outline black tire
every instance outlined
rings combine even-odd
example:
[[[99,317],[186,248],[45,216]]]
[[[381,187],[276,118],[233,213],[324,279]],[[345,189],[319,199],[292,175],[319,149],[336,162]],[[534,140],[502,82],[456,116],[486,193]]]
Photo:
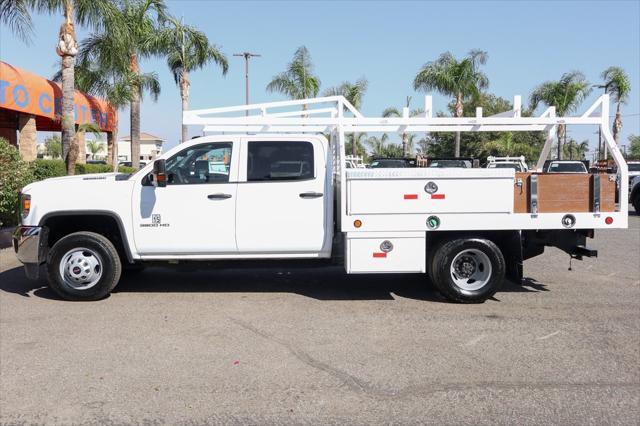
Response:
[[[49,287],[65,300],[85,301],[100,300],[107,296],[113,289],[119,281],[122,270],[121,262],[117,251],[111,241],[102,235],[91,232],[77,232],[68,235],[57,241],[51,249],[47,261],[47,272]],[[86,248],[95,254],[100,264],[99,270],[101,274],[97,282],[87,289],[79,289],[69,284],[63,277],[60,271],[60,265],[66,254],[75,248]]]
[[[637,215],[640,215],[640,191],[636,191],[638,192],[634,195],[632,202],[632,204],[635,210]]]
[[[458,238],[441,244],[433,257],[431,268],[434,282],[439,292],[449,301],[461,303],[480,303],[492,297],[501,287],[505,276],[505,261],[502,253],[495,243],[489,240],[478,238]],[[491,268],[487,274],[486,283],[481,288],[469,290],[461,287],[452,279],[451,265],[457,255],[468,249],[480,251],[487,257],[491,264]],[[478,270],[486,270],[486,266],[479,261]]]

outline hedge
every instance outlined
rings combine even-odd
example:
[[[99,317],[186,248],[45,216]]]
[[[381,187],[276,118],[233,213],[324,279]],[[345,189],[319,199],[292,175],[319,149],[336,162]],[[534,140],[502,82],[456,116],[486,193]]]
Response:
[[[30,163],[23,161],[16,147],[12,145],[4,138],[0,138],[0,226],[5,226],[17,224],[19,220],[19,204],[18,195],[20,190],[29,183],[55,177],[66,176],[66,166],[62,160],[56,160],[38,159]],[[76,174],[106,173],[112,172],[112,167],[108,165],[96,164],[76,164]],[[122,173],[134,173],[135,168],[120,166],[117,170]]]
[[[18,195],[21,188],[34,180],[31,169],[28,164],[22,160],[18,151],[14,146],[10,145],[6,139],[0,137],[0,226],[5,225],[11,225],[17,223],[19,212],[19,204]]]

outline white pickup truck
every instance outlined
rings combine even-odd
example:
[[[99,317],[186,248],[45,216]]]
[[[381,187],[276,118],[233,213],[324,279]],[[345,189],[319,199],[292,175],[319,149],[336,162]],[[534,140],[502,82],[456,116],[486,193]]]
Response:
[[[94,300],[107,296],[117,284],[122,274],[151,262],[281,260],[343,263],[347,273],[425,273],[447,299],[459,302],[480,302],[492,296],[500,287],[506,275],[521,279],[523,260],[542,253],[545,246],[557,246],[576,258],[596,254],[584,246],[595,228],[626,227],[626,205],[607,208],[606,175],[585,181],[587,207],[556,204],[556,194],[546,193],[544,187],[556,181],[553,175],[518,174],[512,169],[438,169],[430,168],[362,169],[345,167],[345,133],[364,129],[410,131],[462,129],[476,130],[484,124],[480,118],[470,125],[462,118],[452,127],[450,118],[424,117],[366,119],[356,112],[354,117],[343,117],[343,109],[352,108],[342,97],[333,97],[244,107],[261,109],[262,115],[244,117],[243,107],[233,107],[243,116],[216,118],[207,117],[230,109],[192,111],[184,117],[192,124],[204,124],[204,132],[225,131],[223,135],[204,136],[179,145],[133,175],[119,174],[86,175],[49,179],[26,186],[21,193],[22,222],[14,235],[14,247],[30,278],[37,278],[40,266],[45,262],[49,284],[63,299]],[[313,105],[335,102],[329,118],[311,118],[313,108],[287,115],[266,113],[267,107]],[[526,129],[555,131],[544,116],[536,121],[526,117]],[[516,117],[488,118],[492,130],[504,122],[512,130]],[[330,132],[329,140],[319,131]],[[620,152],[611,146],[614,157]],[[253,134],[257,125],[262,133]]]

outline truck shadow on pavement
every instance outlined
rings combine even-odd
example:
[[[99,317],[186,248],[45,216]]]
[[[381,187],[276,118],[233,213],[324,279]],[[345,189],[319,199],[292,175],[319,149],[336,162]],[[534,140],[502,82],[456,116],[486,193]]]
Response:
[[[264,268],[258,269],[228,269],[185,271],[162,267],[152,267],[133,275],[124,275],[113,293],[292,293],[324,301],[359,300],[392,300],[397,297],[418,300],[447,303],[439,294],[424,274],[399,274],[395,275],[375,274],[347,275],[340,267],[297,269]],[[17,294],[26,297],[36,297],[55,300],[61,300],[47,285],[43,269],[39,281],[27,280],[21,267],[16,267],[0,273],[0,291]],[[546,286],[530,278],[525,278],[521,286],[508,280],[493,299],[500,302],[500,294],[510,292],[532,292],[549,291]]]

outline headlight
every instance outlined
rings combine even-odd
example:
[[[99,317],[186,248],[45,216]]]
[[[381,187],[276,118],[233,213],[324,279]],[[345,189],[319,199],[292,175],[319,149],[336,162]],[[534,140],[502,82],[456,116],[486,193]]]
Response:
[[[23,219],[27,217],[29,214],[31,206],[31,196],[27,194],[22,194],[20,195],[21,211],[21,215]]]

